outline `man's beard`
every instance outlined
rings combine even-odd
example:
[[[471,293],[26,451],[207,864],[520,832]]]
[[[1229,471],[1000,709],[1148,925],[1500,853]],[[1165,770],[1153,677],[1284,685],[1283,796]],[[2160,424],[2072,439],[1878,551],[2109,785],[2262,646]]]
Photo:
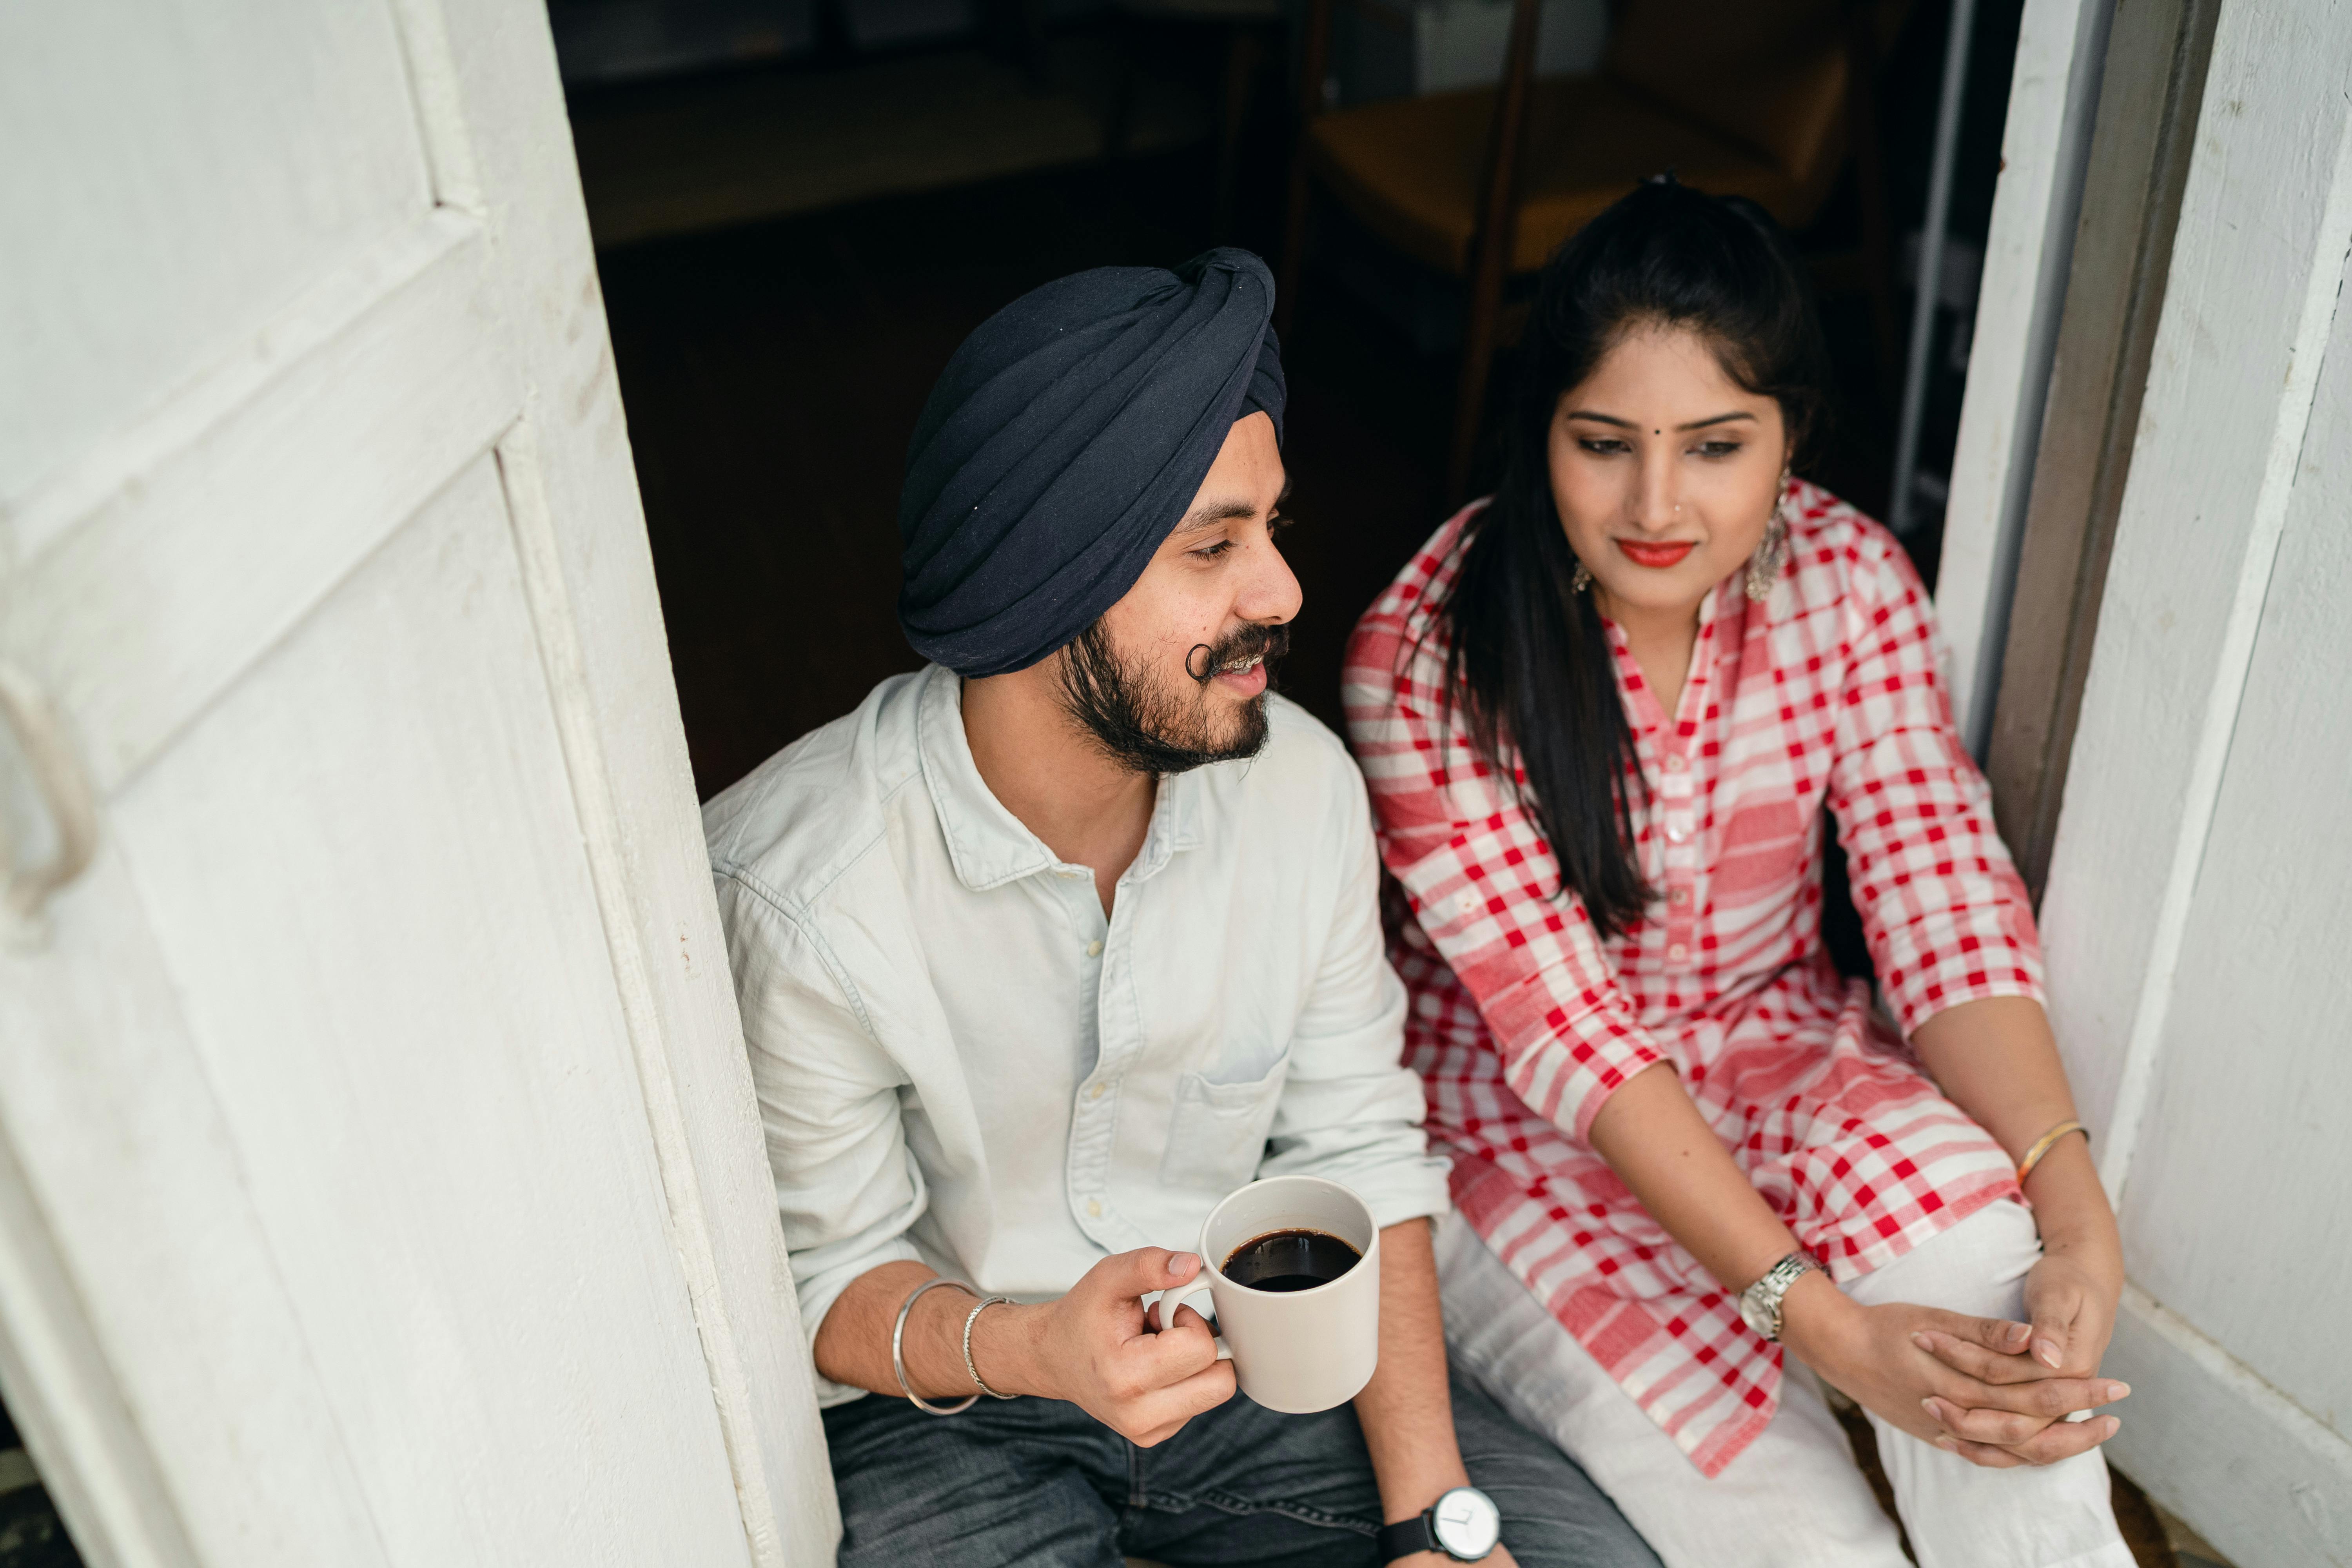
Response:
[[[1287,627],[1246,626],[1214,645],[1197,645],[1188,664],[1196,689],[1182,696],[1170,694],[1121,659],[1099,618],[1066,647],[1060,678],[1066,707],[1109,759],[1135,772],[1153,775],[1181,773],[1207,764],[1253,757],[1263,748],[1268,733],[1265,697],[1274,688],[1274,666],[1287,651]],[[1267,668],[1267,689],[1235,711],[1234,732],[1221,738],[1211,731],[1213,713],[1207,688],[1228,664],[1261,657]]]

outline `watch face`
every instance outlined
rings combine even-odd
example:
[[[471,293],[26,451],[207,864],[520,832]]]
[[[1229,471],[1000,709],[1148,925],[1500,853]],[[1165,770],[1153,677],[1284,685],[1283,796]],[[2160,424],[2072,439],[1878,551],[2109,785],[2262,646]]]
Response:
[[[1738,1303],[1741,1317],[1749,1328],[1759,1335],[1767,1339],[1773,1339],[1775,1326],[1769,1320],[1761,1305],[1742,1295]]]
[[[1484,1493],[1470,1488],[1457,1488],[1443,1495],[1432,1511],[1431,1526],[1439,1546],[1456,1560],[1474,1561],[1489,1554],[1499,1541],[1499,1514],[1494,1503]]]

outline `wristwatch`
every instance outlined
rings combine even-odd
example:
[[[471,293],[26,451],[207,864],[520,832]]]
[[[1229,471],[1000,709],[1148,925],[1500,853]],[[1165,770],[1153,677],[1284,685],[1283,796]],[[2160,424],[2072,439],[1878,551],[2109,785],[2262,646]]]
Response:
[[[1805,1272],[1819,1270],[1822,1267],[1805,1252],[1796,1251],[1780,1259],[1759,1279],[1740,1295],[1738,1304],[1741,1317],[1749,1328],[1768,1341],[1779,1342],[1782,1329],[1782,1304],[1787,1292]]]
[[[1498,1509],[1486,1494],[1470,1486],[1449,1489],[1418,1517],[1386,1525],[1377,1535],[1379,1559],[1383,1564],[1414,1553],[1435,1551],[1456,1562],[1475,1562],[1487,1557],[1499,1542],[1500,1521]]]

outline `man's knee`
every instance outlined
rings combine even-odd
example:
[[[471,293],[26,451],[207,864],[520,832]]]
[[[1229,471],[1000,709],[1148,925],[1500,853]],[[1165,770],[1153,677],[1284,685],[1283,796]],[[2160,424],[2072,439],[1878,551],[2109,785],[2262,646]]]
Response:
[[[1869,1306],[1902,1300],[1979,1316],[2010,1317],[2020,1310],[2024,1278],[2042,1253],[2038,1234],[2031,1213],[2016,1203],[1998,1200],[1918,1245],[1912,1251],[1847,1286],[1849,1295]]]

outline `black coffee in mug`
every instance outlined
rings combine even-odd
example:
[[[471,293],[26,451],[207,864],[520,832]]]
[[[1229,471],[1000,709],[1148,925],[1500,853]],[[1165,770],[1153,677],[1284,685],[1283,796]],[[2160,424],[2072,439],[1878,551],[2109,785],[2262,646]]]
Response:
[[[1313,1289],[1341,1278],[1360,1259],[1360,1251],[1337,1237],[1309,1229],[1285,1229],[1255,1237],[1234,1249],[1222,1267],[1225,1276],[1238,1285],[1268,1292],[1292,1292]]]

